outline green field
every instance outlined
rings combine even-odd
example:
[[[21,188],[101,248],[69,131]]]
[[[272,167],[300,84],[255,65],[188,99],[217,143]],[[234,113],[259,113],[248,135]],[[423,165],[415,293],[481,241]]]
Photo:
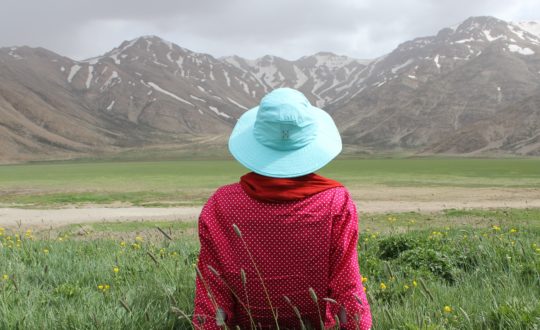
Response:
[[[374,329],[538,329],[540,322],[540,210],[509,210],[495,211],[470,210],[466,211],[451,210],[435,214],[400,213],[368,216],[361,223],[361,234],[359,238],[359,261],[374,319]],[[184,315],[189,316],[193,309],[195,267],[198,250],[195,223],[151,223],[138,222],[64,227],[55,231],[27,232],[0,230],[0,329],[190,329],[190,324]],[[466,218],[473,226],[466,223],[449,228],[444,225],[454,218]],[[155,226],[160,227],[172,240],[161,233]]]
[[[448,209],[435,213],[360,213],[359,260],[374,318],[374,329],[539,329],[540,320],[540,209],[469,210]],[[189,316],[193,309],[194,281],[198,246],[195,222],[129,222],[125,223],[98,223],[27,232],[20,229],[0,229],[0,329],[190,329]],[[58,207],[74,204],[118,204],[156,206],[201,205],[218,186],[236,181],[247,170],[232,160],[91,161],[85,160],[0,166],[0,206],[23,207]],[[441,188],[468,196],[473,190],[481,194],[488,190],[509,191],[511,195],[523,191],[529,196],[540,187],[540,159],[464,159],[415,158],[411,159],[337,159],[319,173],[343,182],[361,203],[366,196],[356,195],[376,190],[392,202],[392,197],[384,194],[403,188],[412,188],[430,192],[431,199],[444,198]]]
[[[126,202],[133,205],[158,206],[202,204],[216,187],[228,183],[237,182],[239,177],[247,170],[233,160],[180,160],[176,161],[84,162],[58,162],[0,166],[0,204],[10,206],[50,206],[70,204]],[[339,180],[352,190],[359,187],[381,186],[396,187],[496,187],[531,188],[540,187],[540,159],[467,159],[414,158],[410,159],[337,159],[322,170],[320,174]]]

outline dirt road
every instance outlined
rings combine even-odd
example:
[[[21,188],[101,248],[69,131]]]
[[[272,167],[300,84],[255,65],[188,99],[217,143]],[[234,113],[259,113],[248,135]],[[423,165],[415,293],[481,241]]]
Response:
[[[406,187],[402,188],[379,187],[367,189],[351,189],[351,193],[356,201],[360,213],[378,213],[414,211],[421,212],[433,212],[453,208],[457,209],[476,208],[540,208],[540,189],[472,188],[450,188],[430,187],[416,188]],[[78,208],[72,207],[57,209],[36,209],[0,208],[0,226],[10,228],[16,227],[29,228],[39,228],[60,227],[70,224],[100,222],[129,221],[183,221],[196,220],[202,207],[182,207],[160,208],[87,206]]]
[[[83,208],[48,209],[32,209],[0,208],[0,226],[11,228],[16,227],[46,228],[51,227],[59,227],[71,224],[86,223],[124,221],[187,221],[197,219],[201,209],[200,207],[149,208],[135,207],[85,207]],[[490,201],[464,203],[440,202],[395,202],[374,201],[357,203],[359,212],[367,213],[405,212],[410,211],[433,212],[451,208],[525,208],[529,207],[540,208],[540,199],[531,201],[510,201],[506,202]]]
[[[0,226],[11,228],[16,227],[46,228],[51,227],[59,227],[71,224],[122,221],[171,221],[176,220],[181,221],[196,220],[202,207],[149,208],[137,207],[82,207],[80,208],[41,209],[0,208]]]

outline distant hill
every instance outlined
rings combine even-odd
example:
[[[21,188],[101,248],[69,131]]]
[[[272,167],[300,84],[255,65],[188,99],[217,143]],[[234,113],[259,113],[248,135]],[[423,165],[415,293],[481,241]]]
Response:
[[[417,38],[403,43],[390,53],[374,60],[359,60],[330,53],[319,53],[292,61],[268,55],[253,61],[236,56],[220,58],[191,51],[154,36],[147,36],[124,42],[106,54],[84,61],[76,61],[41,48],[19,47],[0,48],[0,163],[49,158],[63,158],[152,146],[176,146],[199,148],[215,143],[225,146],[227,136],[240,114],[256,105],[265,93],[277,87],[294,87],[305,93],[312,103],[327,110],[334,118],[349,149],[367,152],[388,152],[474,154],[503,154],[540,155],[539,101],[540,87],[540,24],[535,22],[513,23],[490,17],[471,17],[455,28],[444,28],[435,36]]]

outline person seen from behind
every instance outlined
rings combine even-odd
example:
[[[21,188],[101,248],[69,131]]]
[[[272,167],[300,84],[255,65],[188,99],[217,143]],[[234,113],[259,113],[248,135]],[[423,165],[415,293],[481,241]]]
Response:
[[[357,252],[358,220],[355,205],[346,188],[339,182],[314,174],[341,152],[342,145],[339,133],[331,117],[324,111],[311,105],[302,92],[287,88],[278,88],[267,94],[256,107],[243,114],[235,126],[229,140],[229,150],[236,160],[253,172],[240,177],[240,182],[221,187],[209,198],[199,217],[200,254],[198,262],[193,323],[196,329],[240,328],[245,329],[294,329],[313,328],[370,329],[372,322],[370,308],[362,284]]]

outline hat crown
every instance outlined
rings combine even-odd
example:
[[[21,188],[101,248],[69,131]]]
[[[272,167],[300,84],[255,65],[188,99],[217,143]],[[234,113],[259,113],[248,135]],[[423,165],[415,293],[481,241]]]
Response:
[[[254,125],[253,133],[256,140],[263,145],[270,148],[278,150],[293,150],[301,148],[315,139],[317,130],[316,120],[312,111],[312,107],[308,100],[301,92],[288,88],[279,88],[269,93],[261,100]]]

